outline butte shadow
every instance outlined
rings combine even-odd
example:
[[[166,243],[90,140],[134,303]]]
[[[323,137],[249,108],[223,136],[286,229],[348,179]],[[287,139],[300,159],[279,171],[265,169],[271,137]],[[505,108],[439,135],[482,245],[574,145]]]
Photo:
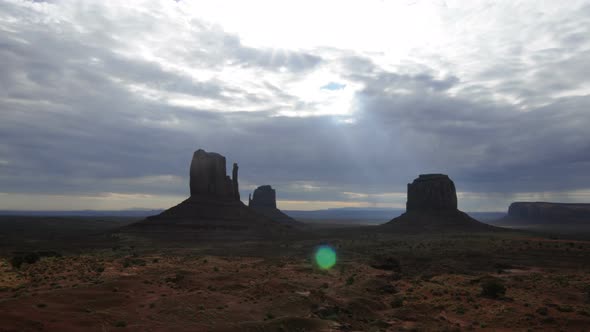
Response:
[[[489,232],[502,230],[501,228],[495,227],[479,222],[457,208],[457,197],[454,183],[447,175],[441,174],[422,174],[407,186],[407,197],[406,212],[400,216],[378,227],[382,230],[388,231],[416,233],[425,232]]]
[[[226,158],[220,154],[199,149],[194,153],[190,168],[190,197],[179,204],[164,211],[158,215],[149,217],[141,221],[121,229],[121,233],[130,233],[146,237],[164,240],[199,240],[203,241],[214,240],[247,240],[270,239],[295,235],[297,231],[292,225],[275,221],[249,208],[240,200],[238,178],[238,166],[234,162],[231,178],[226,175]]]

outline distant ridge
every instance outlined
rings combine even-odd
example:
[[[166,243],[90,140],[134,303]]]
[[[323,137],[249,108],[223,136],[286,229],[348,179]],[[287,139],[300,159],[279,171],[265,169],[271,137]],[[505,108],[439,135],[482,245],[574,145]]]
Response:
[[[28,216],[47,217],[45,216],[54,217],[146,217],[159,214],[164,210],[162,209],[129,209],[127,210],[55,210],[37,211],[15,210],[0,210],[0,215],[7,216]]]
[[[590,203],[564,203],[542,202],[514,202],[509,207],[507,216],[497,221],[498,225],[531,225],[536,224],[543,225],[586,224],[590,225]]]

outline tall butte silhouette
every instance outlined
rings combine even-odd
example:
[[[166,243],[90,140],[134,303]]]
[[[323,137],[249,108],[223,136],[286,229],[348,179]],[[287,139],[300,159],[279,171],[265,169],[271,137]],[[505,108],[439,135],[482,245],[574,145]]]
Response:
[[[203,240],[230,239],[242,240],[249,239],[256,239],[288,235],[295,230],[292,224],[278,222],[247,207],[240,199],[238,177],[238,165],[234,162],[231,179],[226,173],[226,158],[220,154],[199,149],[193,155],[190,167],[190,197],[179,204],[164,211],[158,215],[149,217],[141,221],[123,228],[122,232],[136,233],[152,237],[161,237],[165,239],[199,239]]]
[[[445,231],[459,232],[464,231],[468,232],[477,231],[490,231],[499,230],[499,228],[482,223],[472,218],[468,215],[458,209],[458,203],[455,185],[453,181],[445,174],[422,174],[407,186],[407,195],[406,212],[400,216],[380,226],[382,229],[387,230],[404,232]]]
[[[299,226],[303,226],[303,224],[290,217],[277,208],[276,199],[276,191],[269,185],[262,185],[255,189],[252,195],[249,196],[248,205],[249,207],[259,213],[268,217],[273,220],[285,223],[287,223]]]

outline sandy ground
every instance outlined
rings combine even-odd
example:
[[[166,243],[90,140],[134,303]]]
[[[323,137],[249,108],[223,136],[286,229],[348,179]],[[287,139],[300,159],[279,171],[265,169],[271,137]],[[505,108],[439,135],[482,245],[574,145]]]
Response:
[[[554,268],[522,265],[497,268],[491,273],[444,273],[427,275],[407,274],[375,268],[362,259],[342,259],[331,270],[321,270],[308,258],[286,257],[267,258],[253,257],[228,257],[203,255],[190,251],[140,253],[107,250],[86,254],[43,258],[38,262],[15,269],[6,258],[0,261],[0,331],[335,331],[508,330],[543,330],[590,331],[590,301],[587,288],[590,283],[590,274],[577,266]],[[481,296],[482,281],[487,278],[496,278],[506,286],[506,295],[494,299]],[[561,247],[586,248],[588,243],[567,243]],[[542,239],[527,239],[527,243],[544,241],[553,248],[556,244]]]

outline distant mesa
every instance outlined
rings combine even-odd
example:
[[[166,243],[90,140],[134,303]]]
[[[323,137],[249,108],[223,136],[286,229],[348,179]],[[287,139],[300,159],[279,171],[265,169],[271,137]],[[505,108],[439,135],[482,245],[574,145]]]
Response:
[[[303,224],[290,217],[278,209],[276,203],[276,191],[269,185],[262,185],[255,189],[253,193],[249,198],[249,207],[257,212],[270,218],[276,221],[301,226]]]
[[[590,204],[586,203],[562,203],[540,202],[514,202],[509,207],[508,212],[508,216],[501,221],[501,223],[538,224],[574,224],[585,223],[590,224]]]
[[[458,204],[456,190],[454,182],[446,174],[422,174],[407,186],[407,195],[406,212],[400,216],[381,226],[383,228],[401,231],[417,232],[424,231],[486,231],[498,229],[498,228],[479,222],[458,209]]]
[[[190,167],[190,197],[176,206],[170,208],[157,215],[123,228],[122,232],[140,233],[152,237],[159,237],[163,240],[186,239],[195,240],[234,239],[238,240],[255,239],[288,235],[292,232],[292,225],[285,223],[280,223],[248,207],[240,200],[238,180],[238,165],[234,162],[231,179],[226,173],[226,158],[220,154],[200,149],[194,152]]]

